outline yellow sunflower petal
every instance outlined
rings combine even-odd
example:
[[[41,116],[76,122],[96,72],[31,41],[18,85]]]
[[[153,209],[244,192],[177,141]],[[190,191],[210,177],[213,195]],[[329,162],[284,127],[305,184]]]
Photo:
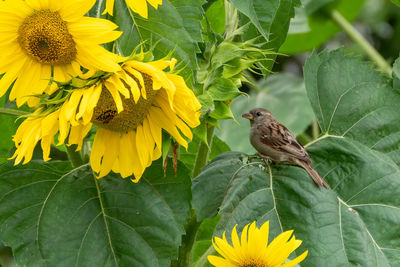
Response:
[[[112,97],[113,98],[119,114],[121,112],[123,111],[123,103],[120,95],[118,90],[113,83],[106,81],[104,84],[107,89],[110,93]]]
[[[144,135],[143,128],[140,124],[136,129],[136,146],[138,151],[140,151],[139,155],[139,159],[141,163],[142,166],[147,166],[148,158],[151,151],[152,154],[153,148],[151,148],[147,147],[146,140]]]
[[[65,21],[73,21],[81,18],[92,8],[96,1],[97,0],[67,0],[59,11],[62,17]]]
[[[275,238],[268,247],[269,222],[267,221],[258,229],[255,222],[249,223],[244,228],[239,242],[235,226],[232,231],[232,247],[227,240],[224,231],[222,238],[214,237],[213,241],[213,245],[216,250],[223,258],[213,256],[208,260],[216,266],[225,266],[221,264],[232,264],[232,266],[277,266],[291,267],[300,262],[307,256],[308,251],[291,261],[284,263],[287,259],[287,258],[300,244],[299,240],[296,240],[294,236],[289,240],[293,232],[292,230],[282,233]]]
[[[107,130],[102,128],[99,128],[96,133],[92,146],[92,150],[90,156],[90,163],[93,170],[97,173],[101,172],[100,171],[101,164],[101,160],[105,152],[106,142],[107,144],[106,134]]]
[[[156,120],[162,128],[163,128],[170,134],[174,137],[176,141],[187,149],[188,144],[186,140],[182,138],[182,137],[174,125],[171,125],[170,121],[166,115],[158,108],[154,107],[152,107],[150,111],[151,116],[153,120]]]
[[[151,163],[153,159],[152,158],[152,152],[154,148],[155,144],[154,138],[153,138],[148,120],[146,117],[143,121],[142,128],[143,126],[143,132],[144,138],[146,141],[146,146],[148,147],[149,151],[148,161],[146,165],[147,166],[149,166]]]
[[[95,85],[92,85],[91,87],[82,91],[82,99],[79,105],[79,108],[77,113],[76,114],[76,120],[79,120],[87,110],[89,105],[90,98],[91,98],[95,88]]]
[[[139,87],[135,80],[128,75],[124,70],[122,70],[120,76],[121,74],[121,77],[127,84],[130,88],[130,90],[133,96],[135,103],[137,103],[141,95],[140,92]],[[142,77],[141,74],[140,77]]]
[[[90,70],[94,69],[98,69],[110,72],[114,72],[120,70],[120,65],[116,63],[119,61],[119,56],[111,53],[104,48],[97,45],[94,45],[82,42],[76,41],[76,45],[77,51],[76,61],[86,68]]]
[[[212,255],[208,255],[210,256],[207,256],[208,261],[213,265],[217,267],[238,267],[230,262],[230,261],[217,256]]]
[[[66,118],[66,112],[67,112],[66,108],[68,104],[68,101],[66,101],[63,105],[60,110],[59,119],[59,128],[58,145],[59,145],[63,144],[69,133],[70,128],[70,124]]]
[[[82,149],[83,141],[85,137],[88,133],[90,130],[92,126],[92,124],[88,124],[86,125],[80,125],[72,126],[71,129],[68,140],[68,145],[76,144],[77,146],[76,151],[78,151]]]
[[[100,168],[100,170],[98,178],[100,178],[108,174],[111,170],[119,152],[119,137],[120,133],[115,132],[111,131],[106,131],[104,137],[107,142],[106,150],[103,156]]]
[[[150,115],[147,115],[147,118],[144,120],[147,120],[150,128],[151,133],[155,142],[157,147],[160,149],[162,148],[162,131],[161,129],[156,122],[156,121],[151,120],[151,119]]]
[[[308,250],[306,251],[299,256],[292,260],[283,264],[282,267],[291,267],[299,263],[305,259],[308,254]]]
[[[120,173],[123,178],[127,177],[133,174],[133,167],[132,163],[134,159],[132,149],[132,145],[130,136],[126,133],[121,134],[120,143],[120,152],[118,156],[119,160],[120,168]]]
[[[146,0],[125,0],[127,4],[133,11],[137,13],[144,18],[148,19],[148,9]]]
[[[109,20],[89,17],[83,17],[77,21],[70,22],[68,28],[71,34],[76,38],[83,40],[88,43],[93,43],[98,44],[107,43],[115,40],[119,38],[122,32],[114,30],[119,26]]]
[[[148,3],[156,9],[157,9],[159,5],[162,5],[162,0],[147,0]]]
[[[137,147],[136,144],[136,135],[135,131],[128,132],[131,139],[132,147],[132,155],[133,155],[135,159],[132,163],[133,165],[134,179],[130,179],[135,183],[139,181],[144,172],[145,168],[141,163],[139,159],[139,156],[140,152]]]
[[[107,13],[112,16],[113,14],[114,4],[114,0],[106,0],[106,7],[102,14],[103,15],[107,14]]]

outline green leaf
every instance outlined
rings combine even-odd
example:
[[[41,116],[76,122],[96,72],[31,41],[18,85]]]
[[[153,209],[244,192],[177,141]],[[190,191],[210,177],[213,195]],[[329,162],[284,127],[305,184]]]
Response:
[[[218,120],[233,119],[234,119],[234,117],[229,106],[230,105],[225,102],[216,101],[214,102],[215,108],[210,114],[210,117]]]
[[[167,56],[170,52],[174,50],[174,57],[183,62],[182,66],[190,66],[180,73],[187,79],[192,79],[193,74],[191,70],[196,68],[197,64],[196,54],[199,50],[197,43],[202,41],[200,22],[204,14],[202,7],[204,1],[192,0],[164,0],[161,6],[156,10],[149,5],[149,12],[148,19],[144,19],[129,9],[124,0],[115,0],[114,16],[109,18],[119,25],[119,30],[123,31],[122,36],[115,42],[116,46],[116,52],[120,53],[125,56],[130,55],[136,46],[144,42],[146,48],[156,45],[153,53],[157,59]]]
[[[313,166],[330,185],[332,189],[318,188],[301,167],[275,164],[266,167],[261,159],[238,152],[224,153],[210,162],[192,182],[193,199],[192,204],[200,220],[221,215],[213,235],[220,236],[223,231],[229,232],[237,223],[239,231],[248,223],[256,220],[259,225],[269,219],[272,226],[272,237],[283,231],[293,229],[297,239],[303,240],[302,246],[296,251],[297,255],[307,249],[310,253],[301,266],[326,266],[333,263],[337,266],[397,266],[400,262],[400,203],[398,196],[400,192],[400,168],[393,160],[399,151],[398,131],[400,126],[394,112],[398,110],[399,96],[390,86],[390,81],[379,73],[370,65],[354,57],[344,55],[343,50],[311,55],[304,70],[308,95],[314,110],[324,132],[323,136],[309,144],[307,149],[313,161]],[[383,142],[389,151],[382,149]]]
[[[392,74],[393,78],[393,86],[399,93],[400,89],[400,58],[397,58],[393,64],[393,70]]]
[[[249,19],[263,37],[265,40],[281,44],[285,38],[289,24],[290,19],[294,12],[293,7],[297,5],[297,1],[287,0],[252,0],[248,1],[234,0],[229,1],[243,14]]]
[[[278,121],[282,123],[296,135],[304,132],[306,128],[310,125],[314,116],[305,89],[303,79],[288,73],[281,73],[283,74],[272,75],[265,81],[260,82],[257,86],[258,93],[251,93],[249,97],[243,96],[236,98],[232,104],[231,109],[238,123],[231,120],[221,121],[221,130],[215,133],[230,146],[232,150],[250,153],[254,153],[254,149],[251,145],[248,138],[249,130],[249,124],[248,120],[241,117],[242,114],[247,112],[251,109],[259,107],[266,108],[272,112]]]
[[[326,0],[322,1],[318,0],[311,0],[306,3],[304,8],[305,12],[300,10],[303,8],[298,8],[296,11],[296,16],[300,16],[300,18],[295,18],[292,22],[289,29],[289,33],[279,52],[286,54],[295,54],[300,52],[309,51],[322,45],[326,41],[332,37],[337,32],[342,29],[333,22],[330,16],[330,11],[334,9],[340,12],[342,16],[346,18],[349,21],[353,21],[359,13],[364,3],[364,0],[354,0],[350,1],[346,0]],[[316,9],[320,9],[322,5],[327,3],[332,1],[331,5],[324,6],[323,11]],[[304,32],[299,32],[299,28],[303,29],[307,27],[311,30]],[[309,25],[299,25],[299,21],[303,21],[302,22]],[[308,14],[308,22],[305,18],[305,13]]]
[[[243,36],[244,40],[258,40],[258,42],[263,44],[263,48],[278,51],[285,40],[287,35],[291,18],[294,17],[294,8],[301,3],[297,0],[252,0],[248,1],[236,0],[229,1],[238,9],[241,14],[240,19],[240,25],[246,25],[247,28]],[[275,55],[270,56],[271,61],[259,63],[265,68],[271,70],[275,59]],[[264,71],[266,76],[268,73]]]
[[[221,217],[214,233],[218,236],[227,229],[227,236],[236,223],[241,231],[244,225],[255,220],[260,224],[269,219],[272,229],[271,236],[275,236],[281,231],[293,229],[297,239],[303,240],[302,246],[296,251],[297,255],[307,249],[311,252],[301,266],[325,266],[329,263],[334,263],[338,266],[350,265],[367,266],[390,266],[389,263],[400,263],[400,252],[398,248],[400,244],[400,202],[398,198],[400,191],[400,168],[386,156],[346,137],[325,136],[309,147],[309,152],[315,163],[313,165],[331,186],[332,190],[317,188],[305,171],[298,167],[283,165],[274,165],[270,168],[265,168],[262,160],[249,158],[245,154],[234,152],[224,153],[211,162],[193,182],[193,199],[192,204],[198,216],[199,220],[212,217],[219,213]]]
[[[290,25],[288,32],[288,34],[303,33],[309,32],[311,30],[308,24],[308,17],[305,8],[295,8],[295,15],[293,19],[291,20]]]
[[[205,19],[207,19],[212,30],[217,33],[222,34],[224,33],[225,29],[225,7],[224,0],[217,0],[209,6],[205,14],[205,18],[203,19],[202,24],[203,28],[206,29],[206,24],[207,26]]]
[[[203,118],[200,125],[193,129],[193,134],[198,138],[204,143],[208,145],[207,146],[209,145],[207,139],[207,124]]]
[[[221,101],[225,101],[233,99],[237,96],[242,94],[244,94],[239,91],[237,87],[231,79],[221,78],[214,83],[209,87],[207,92],[209,93],[213,100]]]
[[[169,266],[171,260],[177,257],[178,248],[181,242],[181,236],[184,232],[184,225],[189,216],[190,182],[188,171],[182,164],[178,164],[178,175],[174,176],[172,168],[168,168],[166,177],[164,177],[160,159],[148,168],[138,184],[134,184],[128,179],[121,179],[119,175],[111,174],[97,181],[88,165],[69,171],[70,162],[54,162],[50,163],[32,162],[26,165],[14,167],[7,165],[0,166],[0,194],[2,202],[0,210],[0,238],[7,245],[11,246],[17,261],[20,265],[39,266]]]
[[[345,136],[356,140],[374,149],[387,153],[396,163],[400,164],[400,125],[398,121],[398,113],[400,109],[400,95],[391,86],[391,81],[382,75],[369,63],[363,62],[358,58],[344,55],[344,51],[340,49],[332,52],[325,52],[318,55],[314,53],[308,59],[304,69],[306,86],[310,101],[322,131],[331,135]]]
[[[211,112],[210,111],[215,109],[214,102],[211,96],[208,92],[205,92],[205,93],[198,96],[197,97],[202,107],[201,106],[201,110],[205,113]]]

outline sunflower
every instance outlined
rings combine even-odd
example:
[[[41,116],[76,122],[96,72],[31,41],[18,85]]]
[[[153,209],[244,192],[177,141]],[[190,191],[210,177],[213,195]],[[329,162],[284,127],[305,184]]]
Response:
[[[209,262],[215,266],[220,267],[240,267],[244,266],[265,267],[276,267],[280,266],[285,267],[291,267],[304,260],[308,253],[308,250],[293,260],[285,262],[290,254],[297,248],[299,247],[302,242],[301,240],[296,240],[294,236],[292,236],[293,231],[287,231],[280,234],[268,245],[269,227],[269,220],[260,227],[258,229],[255,222],[254,222],[245,226],[242,232],[240,241],[236,229],[236,225],[233,229],[231,237],[233,246],[228,243],[224,232],[222,238],[215,237],[213,241],[213,245],[216,250],[222,257],[212,255],[208,256]]]
[[[89,11],[96,1],[92,0],[47,1],[39,0],[6,0],[0,2],[0,48],[2,52],[0,56],[0,74],[4,74],[0,81],[0,96],[4,95],[8,88],[14,83],[10,95],[10,100],[16,99],[18,107],[26,102],[33,107],[39,99],[31,96],[40,94],[45,91],[52,79],[61,82],[65,82],[73,76],[82,75],[81,67],[90,70],[117,71],[121,68],[117,62],[119,57],[104,49],[100,44],[111,42],[120,36],[122,32],[116,31],[117,25],[107,20],[83,16]]]
[[[125,0],[126,3],[130,9],[144,18],[148,19],[148,9],[147,2],[153,7],[157,10],[159,5],[162,5],[162,0]],[[103,13],[104,14],[109,13],[107,14],[113,15],[114,4],[114,0],[106,0],[106,7]]]
[[[166,67],[173,71],[176,60],[160,60],[146,63],[136,60],[130,60],[124,63],[120,71],[104,75],[87,87],[73,90],[60,107],[46,112],[40,108],[20,125],[13,139],[17,148],[13,157],[16,165],[24,159],[24,164],[31,160],[33,150],[40,139],[43,152],[43,159],[48,161],[50,148],[56,134],[58,133],[58,145],[63,144],[68,137],[67,145],[78,144],[77,150],[81,149],[83,140],[94,124],[97,128],[92,147],[90,158],[91,167],[99,178],[108,174],[111,170],[125,177],[131,176],[132,181],[137,182],[147,167],[162,155],[162,129],[169,133],[180,144],[186,148],[188,144],[185,138],[192,139],[191,129],[199,125],[200,104],[181,76],[163,71]]]

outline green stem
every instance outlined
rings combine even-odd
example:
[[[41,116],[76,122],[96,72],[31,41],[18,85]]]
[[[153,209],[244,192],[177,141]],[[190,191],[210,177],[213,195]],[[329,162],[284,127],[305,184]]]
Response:
[[[320,130],[317,119],[315,117],[312,122],[312,139],[314,140],[318,138],[320,134]]]
[[[208,161],[209,151],[209,147],[211,147],[211,144],[214,131],[214,127],[210,126],[207,130],[207,142],[208,144],[201,142],[199,146],[198,152],[196,158],[194,167],[192,175],[193,178],[200,174],[201,170],[206,164]]]
[[[195,240],[198,229],[202,223],[197,221],[197,218],[194,210],[192,208],[191,213],[191,217],[185,226],[185,234],[182,238],[182,243],[179,249],[179,253],[178,260],[172,262],[171,265],[173,267],[187,267],[190,265],[191,253]],[[200,143],[194,167],[192,176],[193,178],[200,174],[202,168],[207,164],[209,155],[209,147],[211,147],[212,140],[214,132],[214,126],[210,126],[207,130],[207,144],[202,142]]]
[[[69,146],[66,145],[66,151],[68,155],[69,160],[70,160],[73,167],[76,168],[84,164],[84,162],[82,159],[81,155],[79,151],[76,151],[77,145],[73,145]]]
[[[390,77],[391,77],[392,73],[392,69],[391,67],[375,48],[371,46],[365,38],[352,26],[350,22],[345,19],[337,10],[332,10],[331,15],[332,19],[344,30],[349,37],[361,47],[371,60],[375,62],[379,69]]]
[[[201,222],[197,222],[197,218],[195,213],[194,210],[191,210],[191,215],[192,215],[185,227],[186,234],[182,237],[182,243],[179,249],[179,253],[178,260],[171,263],[171,267],[186,267],[190,266],[190,263],[191,253],[195,240],[197,232],[201,224]]]
[[[21,116],[26,115],[31,113],[23,111],[22,111],[14,109],[4,108],[0,108],[0,114],[10,115],[15,116]]]

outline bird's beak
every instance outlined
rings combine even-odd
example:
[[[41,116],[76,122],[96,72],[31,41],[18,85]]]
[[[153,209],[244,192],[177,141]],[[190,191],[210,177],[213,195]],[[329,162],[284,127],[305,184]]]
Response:
[[[247,119],[252,120],[254,119],[254,116],[253,115],[249,113],[244,113],[246,114],[242,114],[242,117]]]

